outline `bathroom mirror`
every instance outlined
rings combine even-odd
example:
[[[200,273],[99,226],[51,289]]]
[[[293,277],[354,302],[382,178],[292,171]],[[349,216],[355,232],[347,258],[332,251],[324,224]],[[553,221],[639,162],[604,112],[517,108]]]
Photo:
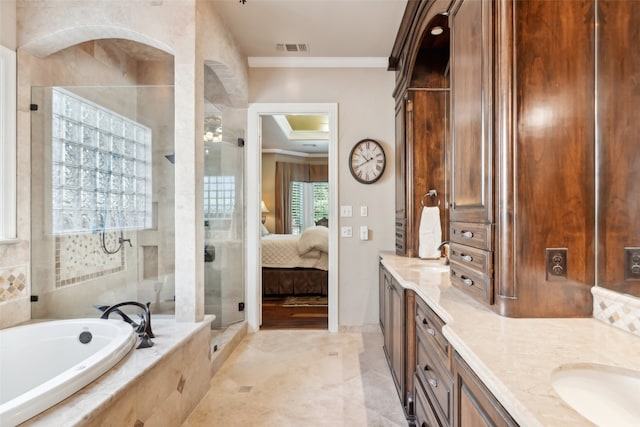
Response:
[[[636,187],[640,182],[640,124],[637,108],[640,103],[640,51],[637,47],[640,40],[640,1],[597,0],[596,51],[596,114],[597,226],[596,235],[597,285],[619,292],[640,296],[640,221],[638,217],[640,210],[640,191]]]

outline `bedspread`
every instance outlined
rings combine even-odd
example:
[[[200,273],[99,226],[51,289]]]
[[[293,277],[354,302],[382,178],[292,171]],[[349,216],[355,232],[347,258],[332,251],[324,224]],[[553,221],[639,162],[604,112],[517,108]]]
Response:
[[[294,268],[298,267],[305,268],[313,268],[328,271],[328,253],[315,249],[309,251],[303,255],[300,255],[298,247],[300,236],[296,235],[282,234],[271,234],[262,237],[262,266],[272,268]]]

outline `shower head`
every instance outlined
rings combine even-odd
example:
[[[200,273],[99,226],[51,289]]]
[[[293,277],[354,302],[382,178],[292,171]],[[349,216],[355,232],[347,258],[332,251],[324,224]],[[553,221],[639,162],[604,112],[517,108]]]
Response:
[[[171,153],[164,156],[171,164],[174,164],[175,162],[175,153]]]

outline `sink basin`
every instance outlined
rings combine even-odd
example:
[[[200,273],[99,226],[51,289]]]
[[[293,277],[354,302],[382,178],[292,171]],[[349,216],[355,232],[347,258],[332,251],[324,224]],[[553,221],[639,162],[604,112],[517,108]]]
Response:
[[[583,416],[599,426],[614,426],[619,427],[640,425],[640,372],[611,366],[595,364],[570,364],[561,366],[552,372],[551,381],[554,389],[566,403]]]

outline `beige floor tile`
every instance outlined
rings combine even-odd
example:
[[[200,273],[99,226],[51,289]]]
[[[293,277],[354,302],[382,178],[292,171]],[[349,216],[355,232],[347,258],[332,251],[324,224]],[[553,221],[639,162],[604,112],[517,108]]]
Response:
[[[247,335],[211,381],[210,390],[185,422],[182,427],[218,426],[223,427],[246,426],[274,427],[303,426],[320,427],[324,426],[403,427],[407,425],[382,349],[382,337],[380,333],[344,333],[330,334],[325,331],[293,330],[269,330]]]

